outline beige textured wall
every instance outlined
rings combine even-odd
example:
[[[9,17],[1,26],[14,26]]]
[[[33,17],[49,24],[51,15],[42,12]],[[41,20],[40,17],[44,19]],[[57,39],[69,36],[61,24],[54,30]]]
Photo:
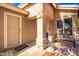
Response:
[[[0,49],[1,51],[4,47],[4,39],[3,41],[4,37],[3,34],[4,36],[4,31],[3,33],[4,29],[4,25],[3,21],[4,23],[3,18],[3,14],[4,16],[3,11],[0,7]]]
[[[56,20],[51,20],[50,22],[49,20],[49,25],[50,29],[49,27],[50,31],[50,36],[51,34],[53,39],[54,39],[57,31],[56,28]]]
[[[37,29],[36,24],[37,26],[36,21],[37,20],[33,20],[25,19],[27,20],[23,20],[23,25],[22,23],[23,27],[23,42],[27,42],[31,41],[36,40],[37,34]]]
[[[38,14],[40,14],[43,9],[43,3],[37,3],[33,5],[31,6],[32,7],[28,6],[29,8],[28,9],[26,8],[25,10],[29,11],[30,15],[29,13],[29,17],[36,16]]]
[[[50,5],[52,4],[47,3],[44,3],[43,6],[43,11],[44,19],[53,20],[54,20],[54,15],[55,17],[54,12],[54,7]]]

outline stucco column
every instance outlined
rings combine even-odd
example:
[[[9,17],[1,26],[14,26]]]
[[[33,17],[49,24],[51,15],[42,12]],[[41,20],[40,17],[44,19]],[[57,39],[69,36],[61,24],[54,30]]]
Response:
[[[37,16],[37,34],[36,45],[38,49],[42,49],[41,50],[46,48],[47,47],[46,42],[47,44],[46,39],[46,19],[42,18],[44,17],[43,12],[43,3],[39,4],[40,7],[36,6],[38,7]]]
[[[42,18],[38,19],[37,20],[37,35],[36,44],[39,49],[45,49],[47,47],[46,38],[46,20],[45,20]]]

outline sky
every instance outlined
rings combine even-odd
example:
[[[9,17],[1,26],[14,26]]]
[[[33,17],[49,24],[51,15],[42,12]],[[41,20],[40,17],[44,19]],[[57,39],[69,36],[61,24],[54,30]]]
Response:
[[[79,7],[79,3],[58,3],[58,6],[61,7]]]
[[[60,5],[79,5],[79,3],[57,3]]]
[[[58,5],[79,5],[79,3],[58,3]],[[19,3],[12,3],[10,4],[17,7],[17,6],[21,4]]]
[[[12,3],[10,4],[17,7],[17,6],[21,4],[19,3]]]

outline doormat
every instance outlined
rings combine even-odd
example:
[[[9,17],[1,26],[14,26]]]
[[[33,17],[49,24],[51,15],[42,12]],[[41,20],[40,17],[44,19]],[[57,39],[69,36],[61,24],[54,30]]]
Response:
[[[21,44],[23,45],[20,45],[14,48],[14,50],[18,52],[19,51],[23,50],[25,48],[29,47],[29,46],[25,44]]]

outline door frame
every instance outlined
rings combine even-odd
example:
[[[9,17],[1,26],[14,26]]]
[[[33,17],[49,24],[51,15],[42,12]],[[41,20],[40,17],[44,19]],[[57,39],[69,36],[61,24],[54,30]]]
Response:
[[[4,11],[4,48],[8,48],[7,45],[7,15],[10,15],[15,16],[20,18],[20,44],[22,44],[22,17],[18,15],[8,12]]]

